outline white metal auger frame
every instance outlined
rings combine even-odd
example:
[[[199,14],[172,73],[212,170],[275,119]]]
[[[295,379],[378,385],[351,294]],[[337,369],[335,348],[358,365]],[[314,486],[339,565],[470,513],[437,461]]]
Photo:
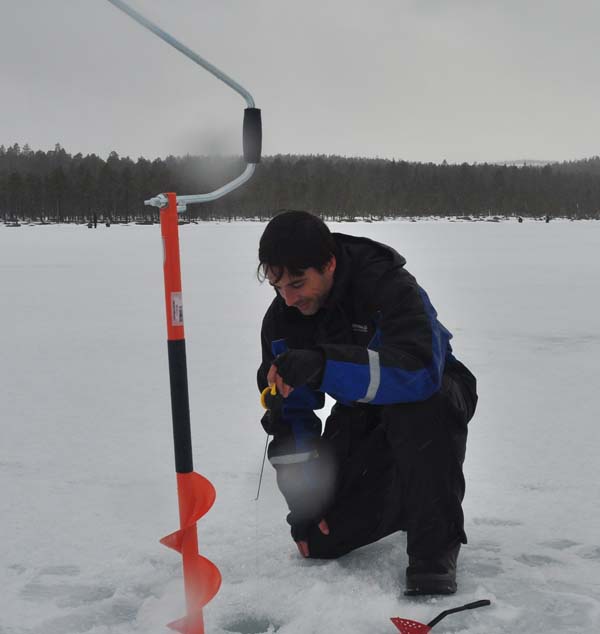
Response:
[[[153,33],[187,57],[222,81],[243,97],[247,105],[244,116],[243,133],[243,146],[244,158],[247,164],[243,173],[228,183],[211,192],[201,194],[177,196],[177,208],[179,213],[183,212],[189,204],[209,202],[220,198],[234,190],[249,180],[254,173],[256,164],[260,161],[262,138],[261,110],[256,108],[252,95],[242,86],[219,69],[183,44],[121,0],[107,0],[113,5],[125,13],[139,24]],[[146,205],[161,208],[167,206],[168,202],[166,195],[162,193],[144,202]]]

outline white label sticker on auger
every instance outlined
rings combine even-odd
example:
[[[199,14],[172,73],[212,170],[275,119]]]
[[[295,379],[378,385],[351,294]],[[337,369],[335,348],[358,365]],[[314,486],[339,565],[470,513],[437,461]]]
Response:
[[[182,292],[171,292],[171,306],[172,322],[172,326],[183,326],[183,313]]]

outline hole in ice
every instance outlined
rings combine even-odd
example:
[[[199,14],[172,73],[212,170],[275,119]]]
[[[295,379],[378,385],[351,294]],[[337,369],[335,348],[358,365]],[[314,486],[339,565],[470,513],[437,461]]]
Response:
[[[242,617],[224,626],[224,630],[233,634],[275,634],[279,628],[279,626],[274,624],[267,618],[249,616],[247,617]]]

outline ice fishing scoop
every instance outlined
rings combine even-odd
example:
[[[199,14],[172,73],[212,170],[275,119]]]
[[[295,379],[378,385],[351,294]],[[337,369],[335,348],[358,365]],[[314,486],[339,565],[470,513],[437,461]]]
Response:
[[[396,617],[390,619],[402,634],[427,634],[438,623],[447,616],[454,613],[466,610],[487,606],[491,604],[490,600],[480,600],[458,607],[446,610],[441,613],[427,624],[421,623],[413,620]]]

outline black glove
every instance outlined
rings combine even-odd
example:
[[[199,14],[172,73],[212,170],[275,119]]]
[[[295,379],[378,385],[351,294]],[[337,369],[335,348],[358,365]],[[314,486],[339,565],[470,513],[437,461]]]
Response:
[[[321,384],[323,376],[325,363],[325,357],[323,353],[317,350],[309,350],[295,349],[283,353],[276,357],[273,362],[284,382],[294,388],[306,385],[312,388],[318,388]]]
[[[315,521],[310,522],[306,522],[292,523],[293,521],[291,518],[292,514],[291,513],[287,515],[287,520],[291,527],[291,534],[293,541],[297,542],[302,541],[307,541],[310,527],[316,523]]]

